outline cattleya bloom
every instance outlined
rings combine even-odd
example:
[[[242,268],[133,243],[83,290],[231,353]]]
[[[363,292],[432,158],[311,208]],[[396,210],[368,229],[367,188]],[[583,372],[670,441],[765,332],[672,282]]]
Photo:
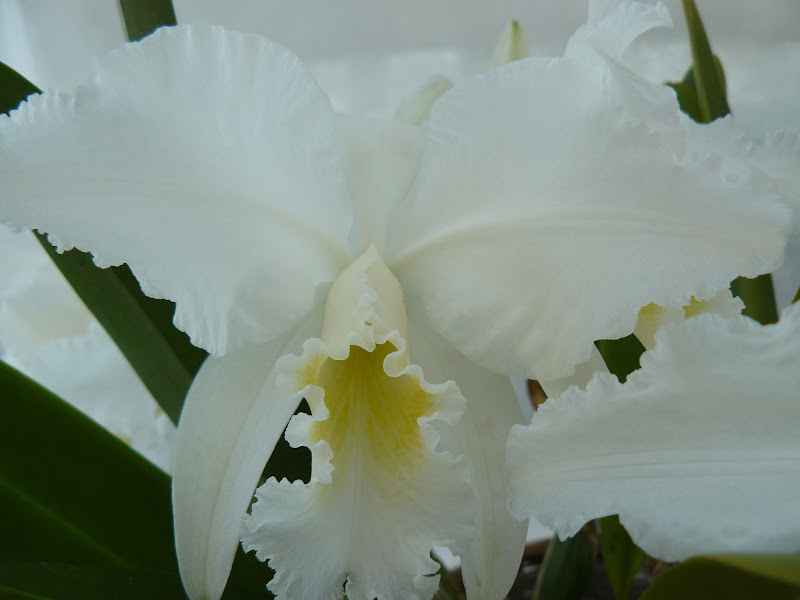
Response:
[[[548,399],[537,411],[529,427],[514,426],[508,441],[509,470],[513,491],[511,510],[520,517],[533,514],[564,537],[572,536],[584,523],[596,517],[617,513],[635,542],[650,554],[672,562],[698,554],[733,552],[791,553],[800,550],[800,520],[796,506],[800,452],[797,431],[800,426],[800,303],[786,308],[778,324],[763,326],[748,317],[703,314],[665,326],[655,337],[655,347],[641,355],[641,368],[630,375],[624,385],[608,373],[597,373],[584,391],[573,386],[557,398]]]
[[[737,178],[722,177],[722,159],[691,143],[693,124],[681,115],[672,91],[635,77],[615,60],[633,38],[668,18],[662,6],[619,1],[593,4],[589,23],[572,38],[565,57],[526,59],[456,83],[433,104],[425,127],[336,114],[300,59],[268,39],[200,26],[167,28],[98,62],[93,79],[70,94],[51,92],[33,97],[0,123],[1,220],[46,231],[60,247],[90,250],[99,266],[128,263],[147,294],[176,301],[175,324],[211,353],[189,391],[179,425],[172,487],[177,551],[184,585],[191,598],[220,598],[239,540],[276,570],[269,587],[279,598],[431,598],[437,584],[430,548],[443,545],[461,557],[469,598],[502,598],[512,583],[522,553],[527,525],[508,514],[504,470],[506,433],[523,419],[506,373],[548,380],[567,376],[592,355],[592,341],[631,334],[640,308],[652,302],[668,308],[710,298],[739,274],[753,276],[773,269],[781,258],[790,214],[764,187],[759,174],[745,169]],[[291,444],[311,448],[311,481],[267,481],[254,492],[265,464],[284,429]],[[308,400],[312,415],[293,415],[302,398]]]

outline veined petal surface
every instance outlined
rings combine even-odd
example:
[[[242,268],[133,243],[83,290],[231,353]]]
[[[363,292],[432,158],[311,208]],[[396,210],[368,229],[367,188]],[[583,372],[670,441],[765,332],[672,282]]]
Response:
[[[722,159],[708,152],[697,161],[698,150],[686,161],[689,122],[680,118],[675,100],[666,105],[660,92],[653,119],[642,120],[643,80],[636,80],[636,92],[605,69],[567,58],[522,60],[457,84],[434,105],[419,173],[407,200],[395,214],[387,261],[404,286],[420,294],[433,324],[467,356],[495,371],[547,380],[569,375],[574,365],[589,359],[593,340],[621,338],[633,331],[639,309],[652,301],[664,306],[685,304],[692,297],[707,299],[738,275],[752,276],[772,270],[781,260],[791,213],[768,193],[761,174],[748,171],[723,178]]]
[[[297,349],[308,336],[319,330],[322,320],[321,308],[311,313],[293,330],[271,343],[256,347],[246,347],[223,357],[208,357],[191,385],[179,422],[172,489],[176,547],[181,576],[186,592],[192,600],[216,600],[222,596],[238,543],[241,523],[268,458],[299,403],[298,398],[282,394],[276,386],[275,360],[283,354]]]
[[[454,382],[428,383],[419,366],[409,363],[404,309],[399,285],[372,248],[343,272],[330,291],[321,338],[307,339],[302,354],[283,357],[278,364],[278,385],[309,401],[312,415],[298,414],[291,420],[285,436],[292,446],[308,446],[312,454],[312,473],[309,483],[269,480],[256,491],[256,501],[242,527],[242,542],[246,551],[255,550],[259,559],[268,560],[276,573],[268,587],[279,598],[341,599],[345,592],[350,600],[430,599],[438,587],[438,564],[429,557],[434,544],[460,554],[466,547],[474,526],[469,475],[464,459],[436,449],[442,430],[455,425],[464,409],[464,399]]]
[[[727,552],[795,552],[800,550],[800,521],[796,500],[800,491],[800,402],[800,304],[787,308],[779,324],[764,326],[742,315],[728,319],[708,313],[666,327],[656,335],[656,347],[642,355],[640,368],[621,385],[613,376],[599,374],[585,392],[572,388],[559,398],[549,400],[537,411],[529,428],[513,428],[508,444],[508,459],[513,491],[512,512],[527,516],[532,514],[564,536],[571,536],[589,519],[616,513],[637,544],[650,554],[665,560],[680,560],[695,554]]]
[[[218,355],[242,343],[261,343],[286,331],[310,310],[316,285],[333,280],[344,265],[351,210],[339,153],[335,117],[327,98],[298,59],[287,50],[259,36],[230,33],[216,27],[186,26],[161,30],[140,43],[127,45],[97,63],[93,79],[70,95],[52,92],[34,96],[8,117],[0,117],[0,222],[47,231],[62,250],[73,246],[92,252],[100,267],[128,262],[146,294],[176,301],[175,325],[189,333],[193,342]]]
[[[473,363],[437,334],[429,322],[419,300],[408,300],[411,359],[425,367],[426,375],[437,380],[454,379],[466,400],[465,410],[457,425],[443,432],[439,447],[454,454],[463,454],[469,466],[476,499],[475,532],[469,547],[461,557],[462,573],[468,599],[473,600],[503,600],[517,576],[525,545],[529,520],[513,517],[508,510],[510,490],[505,471],[505,447],[510,427],[526,422],[509,378],[489,371]]]

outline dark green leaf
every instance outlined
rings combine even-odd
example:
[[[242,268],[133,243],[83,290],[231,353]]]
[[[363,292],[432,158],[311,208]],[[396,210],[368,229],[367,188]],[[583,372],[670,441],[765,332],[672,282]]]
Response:
[[[710,122],[715,119],[726,115],[730,112],[727,101],[724,76],[719,61],[713,55],[710,44],[695,4],[693,0],[682,0],[692,52],[693,74],[696,94],[703,122]]]
[[[114,341],[158,403],[173,421],[177,422],[186,393],[196,372],[207,354],[202,350],[191,345],[187,336],[172,326],[174,306],[171,302],[149,298],[142,293],[138,283],[127,266],[98,269],[88,254],[73,250],[59,255],[42,235],[37,235],[39,241],[83,301]]]
[[[152,395],[173,421],[177,422],[185,395],[195,374],[206,355],[205,351],[191,345],[187,336],[173,327],[174,305],[168,301],[151,299],[143,294],[138,283],[126,266],[98,269],[92,261],[90,255],[73,250],[59,255],[43,236],[39,235],[39,240],[74,289],[119,347]],[[14,108],[28,95],[39,91],[35,86],[7,66],[0,64],[0,103],[5,113]]]
[[[176,25],[176,15],[171,0],[119,0],[119,4],[129,41],[137,41],[147,36],[159,27]]]
[[[555,536],[549,545],[540,569],[533,595],[533,600],[580,600],[592,576],[595,551],[595,544],[584,528],[574,536],[564,541]]]
[[[642,600],[673,600],[677,598],[684,600],[751,600],[755,598],[774,600],[796,600],[800,595],[800,560],[797,556],[775,555],[733,555],[714,555],[692,558],[667,570],[658,578],[642,596]]]
[[[59,398],[4,363],[0,362],[0,466],[0,560],[72,562],[117,567],[131,567],[175,571],[176,567],[172,529],[169,478],[124,443]]]
[[[43,600],[187,600],[177,573],[169,573],[102,567],[53,563],[30,563],[14,561],[10,562],[0,562],[0,599],[13,598]],[[265,591],[227,590],[223,600],[263,600],[271,596]]]
[[[683,82],[669,82],[665,85],[671,86],[675,91],[679,102],[680,109],[694,120],[698,122],[702,122],[702,116],[695,91],[693,87],[687,83]]]
[[[595,343],[609,370],[613,374],[623,383],[630,373],[639,368],[639,360],[644,348],[640,341],[632,334],[617,340],[600,340]]]
[[[606,569],[616,600],[628,600],[630,596],[630,588],[634,577],[640,568],[645,557],[645,553],[634,544],[626,530],[620,523],[617,514],[596,520],[603,559]]]
[[[745,304],[745,308],[742,313],[764,324],[774,323],[778,321],[778,315],[772,277],[770,274],[765,274],[752,279],[740,277],[731,284],[731,290],[734,296],[740,297]]]
[[[0,112],[6,114],[18,107],[20,103],[32,94],[39,93],[39,89],[25,78],[6,65],[0,62]]]

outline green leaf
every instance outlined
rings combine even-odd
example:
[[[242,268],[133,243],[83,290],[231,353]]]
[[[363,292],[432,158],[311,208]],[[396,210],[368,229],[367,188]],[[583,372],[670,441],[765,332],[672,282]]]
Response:
[[[72,250],[60,255],[42,234],[36,234],[39,240],[56,265],[88,308],[114,341],[150,392],[172,421],[177,423],[185,396],[195,374],[207,355],[205,351],[191,345],[187,336],[172,325],[175,304],[164,300],[154,300],[144,295],[137,281],[127,266],[99,269],[93,262],[90,254]]]
[[[2,536],[0,560],[45,561],[176,571],[169,480],[168,476],[139,455],[128,446],[71,406],[6,364],[0,361],[0,415],[0,529]]]
[[[175,12],[171,0],[119,0],[119,4],[129,41],[137,41],[149,35],[158,28],[164,26],[173,26],[177,24]]]
[[[725,86],[725,81],[720,62],[712,53],[709,41],[702,23],[699,13],[693,0],[682,0],[691,47],[693,66],[693,75],[695,82],[695,89],[703,122],[710,122],[717,118],[727,115],[730,111],[727,101]]]
[[[640,341],[632,334],[624,338],[613,340],[600,340],[595,343],[609,370],[613,374],[619,379],[619,381],[624,383],[628,375],[639,368],[639,360],[644,348]]]
[[[56,265],[89,309],[112,338],[155,399],[173,421],[177,422],[188,387],[207,354],[204,350],[194,347],[184,333],[176,329],[172,323],[175,305],[168,301],[151,299],[143,294],[139,285],[127,266],[100,269],[94,265],[90,255],[74,250],[59,255],[43,236],[37,233],[39,240]],[[29,94],[40,92],[35,86],[10,68],[0,63],[0,105],[5,113],[12,110]]]
[[[751,600],[755,598],[774,600],[796,600],[800,595],[800,558],[796,555],[768,555],[722,554],[691,558],[669,569],[658,578],[642,596],[642,600],[671,600],[678,598],[685,600]]]
[[[32,94],[39,93],[39,89],[25,78],[6,65],[0,62],[0,112],[6,114],[18,107],[20,103]]]
[[[30,563],[14,561],[0,563],[0,597],[42,600],[187,600],[177,573],[169,573],[80,565],[71,565],[55,563]],[[223,600],[263,600],[271,596],[264,590],[255,591],[229,590],[223,595]]]
[[[770,274],[765,274],[752,279],[739,277],[732,283],[731,288],[733,295],[741,298],[745,305],[742,314],[752,318],[763,324],[777,323],[778,315],[772,277]]]
[[[680,82],[667,82],[666,85],[673,88],[676,93],[681,111],[688,115],[694,120],[698,122],[702,122],[703,116],[702,116],[694,87],[684,81]]]
[[[549,545],[539,572],[533,595],[533,600],[580,600],[591,578],[594,563],[595,545],[586,530],[582,529],[574,537],[561,541],[557,536],[552,539]]]
[[[645,553],[634,544],[626,530],[620,523],[617,514],[596,520],[603,559],[616,600],[628,600],[630,596],[630,589],[633,579],[640,568],[645,557]]]

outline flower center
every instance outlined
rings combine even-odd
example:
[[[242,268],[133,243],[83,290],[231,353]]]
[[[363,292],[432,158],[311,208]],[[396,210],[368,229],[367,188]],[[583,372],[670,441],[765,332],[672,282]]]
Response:
[[[431,414],[434,405],[431,395],[425,392],[414,378],[408,375],[389,377],[384,370],[383,362],[387,355],[398,350],[389,342],[377,346],[372,353],[353,345],[345,361],[325,360],[316,377],[316,384],[325,391],[325,403],[330,414],[328,418],[315,424],[311,432],[312,441],[326,440],[333,451],[332,465],[341,472],[355,461],[362,461],[367,468],[381,470],[393,476],[395,483],[400,484],[409,478],[424,452],[423,441],[418,420]],[[374,481],[386,481],[376,473],[366,474]]]
[[[466,548],[475,527],[468,464],[460,457],[437,451],[437,441],[460,419],[466,401],[453,381],[435,384],[425,381],[421,367],[411,363],[407,345],[407,317],[400,284],[372,247],[341,274],[329,291],[321,337],[306,340],[301,356],[286,355],[276,365],[281,393],[305,397],[313,414],[295,414],[285,433],[291,445],[308,447],[312,454],[312,472],[309,482],[268,479],[256,492],[256,501],[243,523],[242,545],[263,560],[268,559],[276,574],[269,588],[282,598],[339,598],[345,581],[349,598],[407,598],[432,596],[438,581],[431,576],[439,566],[429,558],[432,545],[446,545],[457,553]]]

